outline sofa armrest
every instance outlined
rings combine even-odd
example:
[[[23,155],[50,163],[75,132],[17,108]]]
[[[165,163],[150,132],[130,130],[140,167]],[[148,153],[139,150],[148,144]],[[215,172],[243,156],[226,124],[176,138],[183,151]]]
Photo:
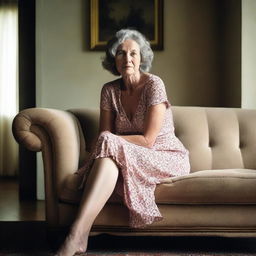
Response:
[[[63,182],[68,175],[75,172],[79,166],[79,161],[82,161],[85,150],[85,143],[83,134],[79,122],[73,114],[67,111],[43,108],[29,108],[31,109],[26,109],[17,114],[13,122],[13,133],[16,140],[28,149],[32,151],[42,151],[44,167],[46,193],[52,190],[58,195],[63,187]],[[52,192],[50,196],[53,196]]]

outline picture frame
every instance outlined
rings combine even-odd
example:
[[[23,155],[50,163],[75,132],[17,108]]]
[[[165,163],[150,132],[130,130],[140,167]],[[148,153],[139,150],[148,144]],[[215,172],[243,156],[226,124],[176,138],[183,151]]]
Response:
[[[163,50],[163,0],[94,0],[90,0],[90,50],[105,50],[107,42],[117,31],[123,28],[129,28],[136,29],[146,36],[150,43],[153,50]]]

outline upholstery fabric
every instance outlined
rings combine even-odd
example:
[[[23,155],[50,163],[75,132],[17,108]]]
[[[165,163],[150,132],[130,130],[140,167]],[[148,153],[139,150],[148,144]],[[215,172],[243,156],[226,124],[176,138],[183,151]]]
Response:
[[[255,110],[254,110],[219,108],[211,108],[189,107],[185,108],[173,107],[174,121],[176,130],[176,134],[183,143],[190,153],[191,168],[193,172],[201,170],[222,169],[239,168],[256,169],[256,160],[255,156],[256,150],[256,135],[255,131],[256,123],[256,119]]]
[[[156,201],[164,220],[140,230],[128,228],[128,212],[122,202],[121,198],[113,194],[95,221],[93,228],[94,233],[149,235],[208,235],[231,236],[256,236],[256,114],[256,110],[223,108],[185,107],[172,107],[176,135],[190,152],[191,173],[185,176],[165,179],[162,184],[157,185],[155,192]],[[81,193],[77,188],[79,180],[78,176],[74,175],[75,170],[84,162],[87,152],[90,151],[98,130],[99,110],[75,109],[66,111],[42,108],[23,109],[13,120],[13,133],[16,139],[20,144],[33,151],[42,151],[44,164],[46,209],[46,221],[49,228],[58,228],[71,224],[77,211]]]
[[[256,171],[247,169],[222,169],[218,170],[206,170],[193,173],[189,175],[166,179],[162,184],[158,185],[155,192],[156,202],[159,204],[218,204],[256,204]],[[81,196],[81,191],[77,189],[82,179],[77,175],[68,176],[59,198],[64,202],[76,204],[79,203]],[[122,198],[115,194],[108,200],[112,203],[122,203]]]
[[[232,233],[236,233],[248,232],[252,235],[256,225],[255,212],[256,214],[256,205],[186,205],[188,204],[178,205],[174,204],[170,205],[159,205],[159,208],[164,218],[162,221],[152,224],[146,228],[130,230],[128,220],[128,210],[120,204],[111,204],[109,203],[104,206],[103,210],[96,219],[94,223],[94,231],[113,233],[127,232],[126,234],[134,235],[138,232],[142,232],[146,235],[152,235],[151,232],[153,231],[157,232],[157,235],[163,235],[164,233],[173,232],[172,236],[179,232],[183,234],[190,235],[194,232],[204,232],[210,234],[217,232],[220,234],[226,232],[226,236],[230,236]],[[70,224],[74,218],[77,210],[77,205],[71,205],[60,203],[59,206],[62,213],[60,221],[63,226],[68,223]]]

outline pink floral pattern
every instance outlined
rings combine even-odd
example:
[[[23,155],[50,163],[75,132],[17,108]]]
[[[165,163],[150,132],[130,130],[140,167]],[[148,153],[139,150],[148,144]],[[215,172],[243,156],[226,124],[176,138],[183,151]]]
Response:
[[[155,75],[149,74],[145,83],[137,109],[132,120],[129,120],[121,104],[121,78],[104,85],[101,94],[101,109],[110,110],[115,113],[115,134],[105,131],[100,134],[89,161],[80,169],[87,174],[95,158],[108,157],[113,159],[117,165],[120,171],[119,178],[115,190],[118,194],[122,196],[124,203],[129,210],[130,215],[130,219],[129,223],[131,227],[142,227],[151,223],[162,220],[162,216],[155,202],[155,198],[154,193],[156,185],[160,183],[162,179],[170,177],[185,175],[189,173],[190,168],[188,152],[179,140],[175,135],[172,114],[170,104],[167,98],[165,87],[161,79]],[[142,134],[144,121],[148,107],[165,102],[167,108],[162,128],[152,148],[148,148],[130,143],[117,135],[138,134]]]

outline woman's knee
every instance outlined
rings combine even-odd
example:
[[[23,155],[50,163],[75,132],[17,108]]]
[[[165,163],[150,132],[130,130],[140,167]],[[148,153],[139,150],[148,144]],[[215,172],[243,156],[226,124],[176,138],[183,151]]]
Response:
[[[107,131],[102,131],[99,135],[99,137],[97,138],[104,140],[104,139],[108,139],[112,137],[113,134],[111,132]]]
[[[108,180],[115,181],[117,180],[119,173],[119,171],[116,164],[115,163],[111,158],[99,158],[95,160],[94,165],[91,171],[92,173],[91,175],[95,177],[102,177],[107,182]]]
[[[113,169],[118,170],[118,168],[115,162],[112,158],[108,157],[103,157],[105,158],[98,158],[96,159],[94,164],[98,166],[99,168],[103,170],[106,169],[111,169],[111,170]]]

